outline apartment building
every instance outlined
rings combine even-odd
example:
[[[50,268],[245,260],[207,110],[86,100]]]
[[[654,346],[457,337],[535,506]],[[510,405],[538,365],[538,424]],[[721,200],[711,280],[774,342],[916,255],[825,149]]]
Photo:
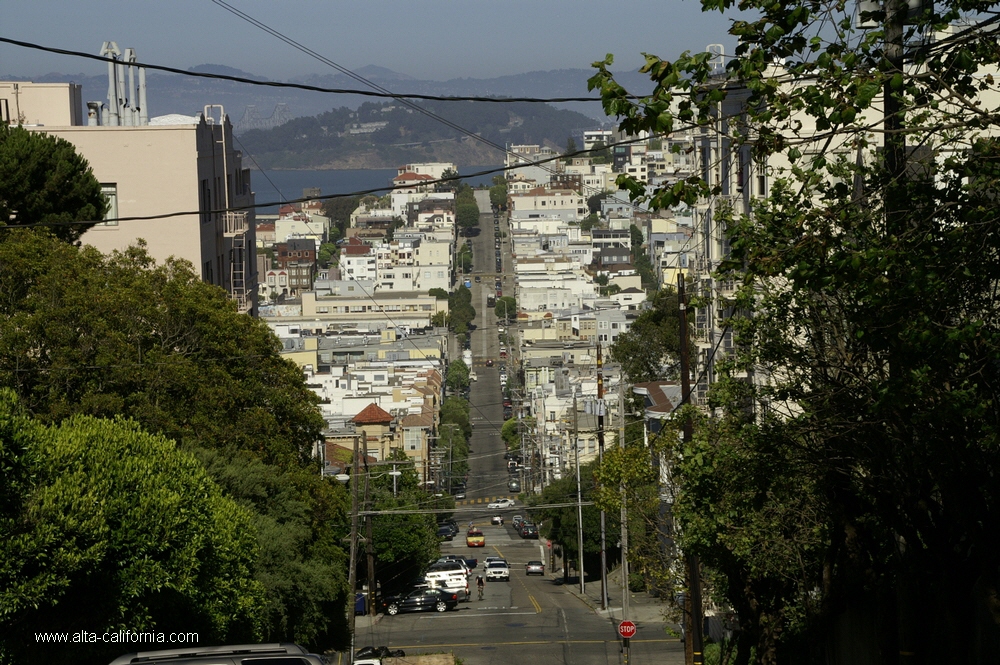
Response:
[[[146,119],[145,112],[128,117],[137,124],[99,124],[111,116],[94,106],[86,118],[81,108],[80,87],[74,84],[44,84],[0,82],[0,105],[15,110],[10,122],[34,122],[24,128],[68,140],[90,165],[112,207],[103,222],[84,233],[81,241],[105,253],[125,249],[143,239],[152,258],[161,263],[172,256],[192,262],[204,281],[223,287],[243,312],[257,314],[257,272],[255,230],[250,170],[243,168],[241,152],[234,148],[231,122],[221,106],[206,106],[203,112],[192,116],[171,115]]]

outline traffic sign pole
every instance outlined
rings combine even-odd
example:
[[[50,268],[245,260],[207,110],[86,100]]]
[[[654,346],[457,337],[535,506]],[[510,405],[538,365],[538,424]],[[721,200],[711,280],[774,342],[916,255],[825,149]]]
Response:
[[[624,665],[628,665],[630,656],[630,640],[636,633],[636,626],[632,621],[624,620],[619,623],[618,632],[622,639],[622,647],[623,661]]]

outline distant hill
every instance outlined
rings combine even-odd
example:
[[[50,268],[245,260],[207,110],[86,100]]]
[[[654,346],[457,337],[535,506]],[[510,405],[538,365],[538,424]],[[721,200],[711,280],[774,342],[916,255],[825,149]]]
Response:
[[[499,104],[483,102],[421,102],[420,106],[483,139],[473,138],[435,119],[396,102],[366,102],[355,111],[344,106],[313,117],[293,119],[274,129],[249,131],[240,136],[241,145],[265,169],[302,168],[393,168],[401,164],[416,161],[450,161],[462,166],[494,165],[503,161],[503,147],[507,144],[541,144],[559,148],[564,147],[568,136],[599,125],[593,118],[571,111],[557,109],[545,104],[518,102]]]
[[[355,110],[374,98],[357,95],[310,92],[284,88],[272,88],[219,80],[195,78],[149,71],[147,75],[149,113],[151,117],[173,113],[194,115],[210,104],[222,104],[235,125],[245,117],[255,119],[245,127],[273,126],[292,118],[316,117],[329,113],[337,117],[324,120],[305,120],[326,127],[328,133],[342,132],[346,122],[337,116],[340,109]],[[445,81],[418,80],[383,67],[369,65],[355,70],[359,75],[393,92],[451,96],[457,95],[543,98],[596,96],[587,91],[586,81],[594,72],[589,69],[570,69],[533,72],[487,79],[462,78]],[[587,126],[578,115],[563,116],[561,121],[548,122],[557,116],[535,115],[525,107],[514,110],[505,105],[514,117],[526,119],[525,127],[507,126],[511,120],[491,116],[480,123],[497,143],[520,142],[515,136],[533,136],[531,143],[547,142],[562,147],[571,130],[610,122],[597,102],[574,102],[548,106],[549,112],[558,109],[574,111],[589,118]],[[461,141],[455,135],[432,138],[428,135],[418,141],[444,141],[429,144],[421,150],[399,148],[403,154],[420,153],[439,155],[461,165],[497,164],[497,153],[477,142]],[[373,145],[364,158],[359,151],[346,151],[339,161],[331,159],[329,148],[317,149],[307,163],[387,164],[393,168],[400,160],[382,156],[396,153],[390,143],[417,142],[407,123],[397,123],[404,133],[392,140]],[[33,80],[39,82],[74,82],[83,85],[83,101],[107,101],[107,75],[62,74],[52,73],[30,79],[0,75],[4,80]],[[365,85],[341,73],[302,77],[293,81],[326,88],[365,89]],[[653,88],[647,77],[634,72],[622,72],[617,75],[620,83],[633,93],[647,94]],[[232,75],[263,81],[267,79],[224,65],[205,64],[190,68],[194,71]],[[269,149],[268,154],[275,164],[293,164],[291,157]],[[452,110],[441,107],[441,114],[451,118]],[[469,119],[456,123],[463,126],[477,123]],[[307,136],[320,136],[318,131],[305,131]],[[468,118],[464,110],[458,110],[460,117]],[[501,135],[500,128],[509,129]]]

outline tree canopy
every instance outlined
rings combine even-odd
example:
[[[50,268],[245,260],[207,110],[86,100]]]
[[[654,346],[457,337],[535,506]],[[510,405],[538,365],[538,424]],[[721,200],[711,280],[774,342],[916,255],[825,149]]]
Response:
[[[108,209],[108,203],[102,192],[101,185],[92,172],[88,163],[67,140],[0,122],[0,219],[7,226],[44,225],[53,235],[65,241],[74,242],[88,229],[103,218]]]
[[[135,422],[75,416],[49,427],[27,416],[11,389],[0,390],[0,450],[5,458],[5,491],[0,522],[0,662],[99,663],[121,654],[121,644],[55,644],[36,641],[35,632],[115,631],[124,626],[133,631],[199,631],[203,640],[236,641],[261,638],[265,587],[254,576],[258,545],[251,512],[225,496],[194,456],[178,451],[174,442],[142,431]]]
[[[1000,247],[995,200],[1000,152],[996,109],[999,51],[991,46],[994,4],[941,1],[912,12],[904,1],[888,0],[874,12],[854,17],[854,4],[749,1],[730,28],[740,45],[722,69],[709,54],[684,54],[671,61],[648,55],[644,69],[657,86],[652,95],[633,102],[601,61],[591,82],[624,131],[666,133],[724,117],[730,152],[715,157],[749,174],[750,164],[761,165],[770,189],[712,205],[713,223],[726,234],[727,253],[717,275],[739,285],[733,298],[703,305],[733,312],[727,322],[737,339],[710,397],[714,418],[700,418],[693,442],[678,450],[665,436],[681,492],[675,509],[684,546],[720,574],[711,593],[737,611],[741,627],[737,663],[754,658],[763,663],[820,661],[838,651],[838,625],[872,625],[871,634],[854,636],[858,657],[888,663],[909,652],[926,662],[988,662],[1000,638],[995,599],[1000,593],[1000,550],[996,547],[1000,510],[983,498],[997,495],[1000,358],[1000,311],[995,294]],[[618,183],[655,208],[702,204],[723,187],[697,177],[652,190],[625,176]],[[728,11],[733,3],[705,0],[704,9]]]
[[[344,645],[346,592],[345,557],[332,525],[344,522],[348,504],[345,490],[322,479],[311,452],[325,424],[297,366],[280,358],[278,341],[264,323],[239,313],[222,290],[201,281],[188,264],[178,260],[155,266],[141,246],[108,256],[29,230],[11,230],[0,243],[0,362],[0,380],[16,392],[24,409],[41,422],[55,424],[80,416],[130,418],[146,431],[176,441],[180,448],[196,455],[225,494],[251,513],[249,532],[261,544],[252,570],[267,599],[260,616],[259,635],[270,640],[292,640],[322,648]]]

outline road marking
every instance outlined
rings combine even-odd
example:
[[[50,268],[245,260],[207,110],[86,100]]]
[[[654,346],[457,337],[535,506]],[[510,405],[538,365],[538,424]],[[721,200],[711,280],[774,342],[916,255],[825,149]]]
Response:
[[[541,640],[529,641],[453,643],[405,645],[396,645],[392,648],[407,650],[414,649],[429,649],[482,646],[510,646],[533,645],[568,644],[620,644],[618,638],[605,640]],[[680,638],[665,638],[643,639],[632,638],[630,642],[634,645],[640,642],[647,643],[680,643]]]
[[[525,591],[527,593],[529,600],[532,604],[535,610],[535,614],[539,614],[542,612],[542,608],[535,598],[529,592],[520,577],[515,578]],[[505,559],[507,559],[496,545],[492,545],[493,549],[497,552],[498,555]]]
[[[526,615],[535,615],[535,612],[484,612],[482,613],[469,614],[465,613],[450,615],[453,618],[467,618],[472,617],[477,618],[487,616],[503,616]],[[438,620],[434,617],[430,616],[421,616],[420,619],[429,620]]]

